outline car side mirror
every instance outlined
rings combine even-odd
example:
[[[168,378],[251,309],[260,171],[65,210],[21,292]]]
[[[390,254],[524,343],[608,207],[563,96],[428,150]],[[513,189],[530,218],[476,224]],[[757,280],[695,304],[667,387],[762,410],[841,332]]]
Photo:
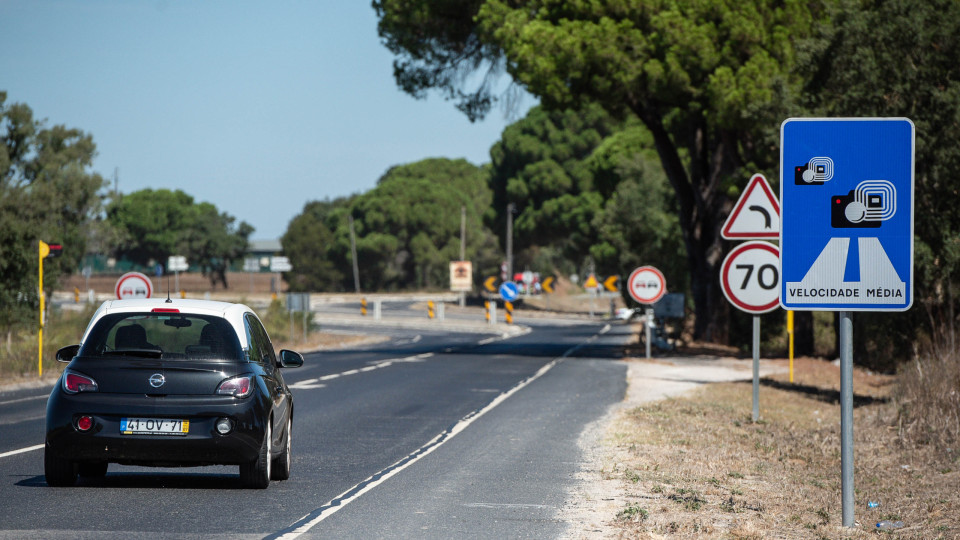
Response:
[[[58,350],[56,354],[56,358],[59,362],[68,363],[76,356],[79,350],[80,346],[79,344],[76,344],[63,347]]]
[[[290,350],[284,349],[280,351],[278,359],[278,366],[282,368],[290,368],[303,366],[304,360],[303,356],[300,353]]]

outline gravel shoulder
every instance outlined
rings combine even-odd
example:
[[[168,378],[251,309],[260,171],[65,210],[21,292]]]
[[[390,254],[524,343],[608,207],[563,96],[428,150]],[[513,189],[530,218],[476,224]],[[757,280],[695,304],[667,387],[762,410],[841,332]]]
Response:
[[[709,356],[665,357],[648,360],[633,358],[626,359],[628,384],[627,393],[623,401],[611,407],[604,416],[588,426],[579,441],[584,460],[575,486],[567,495],[567,501],[561,512],[561,519],[569,524],[563,539],[604,539],[621,537],[621,529],[611,526],[610,521],[631,501],[626,485],[619,474],[611,474],[621,471],[624,467],[619,458],[615,434],[625,412],[648,403],[679,395],[710,383],[748,380],[752,380],[752,360]],[[783,372],[787,369],[783,361],[760,360],[760,377]]]

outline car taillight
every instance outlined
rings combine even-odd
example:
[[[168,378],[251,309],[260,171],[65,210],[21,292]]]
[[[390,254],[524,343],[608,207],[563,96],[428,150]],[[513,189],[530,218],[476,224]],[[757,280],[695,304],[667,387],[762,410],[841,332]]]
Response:
[[[83,392],[94,392],[98,391],[98,384],[92,378],[69,371],[65,371],[62,380],[62,386],[65,392],[72,394]]]
[[[252,393],[253,387],[253,375],[243,375],[224,380],[218,387],[216,393],[222,395],[230,395],[239,398],[247,397]]]
[[[89,416],[84,415],[77,419],[77,428],[81,431],[86,431],[90,430],[93,426],[93,419]]]

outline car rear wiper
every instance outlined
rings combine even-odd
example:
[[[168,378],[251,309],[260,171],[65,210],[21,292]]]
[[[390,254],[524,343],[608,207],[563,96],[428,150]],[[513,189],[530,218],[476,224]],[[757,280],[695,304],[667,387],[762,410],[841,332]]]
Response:
[[[161,350],[157,348],[126,348],[124,349],[107,350],[102,353],[106,355],[129,356],[135,356],[149,358],[160,358],[162,354]]]

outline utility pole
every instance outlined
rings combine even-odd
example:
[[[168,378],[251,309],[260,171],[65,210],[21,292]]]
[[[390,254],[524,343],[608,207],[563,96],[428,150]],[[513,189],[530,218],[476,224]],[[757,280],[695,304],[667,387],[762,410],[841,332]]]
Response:
[[[354,221],[352,214],[348,216],[349,222],[349,228],[351,240],[351,248],[353,271],[355,286],[355,293],[361,293],[360,285],[358,265],[354,225]]]
[[[514,203],[508,203],[507,208],[507,226],[506,239],[507,265],[508,281],[513,279],[513,237],[512,239],[513,231],[513,216],[516,206]]]
[[[465,206],[461,206],[461,224],[460,247],[460,260],[463,261],[465,260],[465,245],[466,223],[466,215]]]
[[[465,206],[461,206],[461,225],[460,248],[460,261],[465,261],[465,245],[466,223],[466,213]],[[459,295],[459,307],[465,307],[465,299],[466,293],[462,290]]]

